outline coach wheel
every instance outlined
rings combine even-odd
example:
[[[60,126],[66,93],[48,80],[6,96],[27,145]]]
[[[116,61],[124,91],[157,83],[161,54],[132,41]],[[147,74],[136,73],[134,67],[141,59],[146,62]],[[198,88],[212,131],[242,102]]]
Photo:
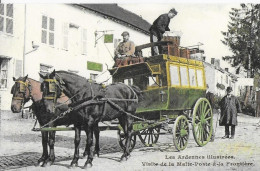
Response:
[[[152,147],[153,145],[157,143],[158,139],[159,139],[160,127],[155,127],[157,128],[150,128],[140,131],[139,135],[138,133],[139,138],[144,145],[148,147]]]
[[[186,116],[182,115],[181,115],[179,116],[178,116],[174,123],[173,128],[173,141],[175,146],[178,151],[184,150],[187,146],[189,137],[189,123]]]
[[[125,144],[126,140],[124,132],[122,130],[118,130],[117,134],[118,132],[118,142],[120,146],[124,151],[125,148]],[[130,144],[130,149],[128,150],[132,151],[134,149],[136,142],[136,135],[132,135],[131,137]]]
[[[212,109],[209,102],[206,98],[202,98],[198,99],[195,105],[193,110],[192,123],[192,129],[194,138],[196,142],[199,146],[203,146],[207,144],[210,140],[212,135],[213,123],[213,118]]]

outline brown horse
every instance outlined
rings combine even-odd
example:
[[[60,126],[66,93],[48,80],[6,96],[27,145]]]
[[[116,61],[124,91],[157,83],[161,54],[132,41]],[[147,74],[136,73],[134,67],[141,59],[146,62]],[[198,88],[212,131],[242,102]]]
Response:
[[[13,78],[15,83],[12,87],[11,93],[13,94],[12,102],[11,105],[11,109],[13,113],[19,113],[22,109],[26,102],[27,102],[31,99],[33,103],[32,104],[31,108],[33,112],[36,116],[38,121],[41,126],[46,124],[54,118],[55,118],[61,113],[68,109],[68,105],[70,101],[67,96],[63,95],[56,100],[59,104],[59,107],[56,108],[55,114],[46,111],[40,88],[41,83],[26,76],[27,77],[21,77],[17,79]],[[55,158],[54,151],[55,135],[55,131],[50,131],[49,133],[45,131],[41,131],[42,137],[42,144],[43,150],[42,157],[38,161],[38,165],[45,166],[54,162]],[[67,115],[66,117],[59,119],[50,125],[48,126],[68,125],[72,124]],[[99,156],[99,143],[100,142],[96,141],[96,152]],[[48,156],[48,149],[47,147],[49,143],[50,152]],[[94,134],[99,136],[99,131]],[[84,154],[84,157],[87,153],[86,148]],[[69,114],[72,115],[73,113]]]
[[[112,120],[118,117],[120,125],[123,129],[126,138],[124,152],[121,158],[121,160],[127,159],[130,154],[129,146],[130,148],[130,140],[132,133],[132,129],[133,117],[129,115],[134,115],[138,104],[138,99],[141,94],[141,90],[137,87],[131,87],[126,85],[122,83],[114,84],[110,85],[105,88],[98,84],[90,82],[86,79],[75,74],[64,71],[53,72],[44,76],[40,74],[40,75],[44,80],[42,84],[43,97],[48,97],[44,99],[46,108],[49,112],[53,111],[53,106],[56,102],[56,98],[61,95],[58,89],[62,90],[64,94],[71,98],[73,105],[77,106],[81,104],[81,102],[86,102],[93,101],[88,105],[84,105],[80,108],[78,108],[78,115],[73,115],[71,119],[74,122],[75,128],[75,148],[74,159],[72,160],[71,165],[77,165],[78,159],[78,146],[80,142],[80,135],[81,125],[83,125],[87,133],[87,146],[88,158],[84,166],[85,167],[91,167],[93,158],[93,150],[91,149],[93,144],[93,130],[99,121]]]

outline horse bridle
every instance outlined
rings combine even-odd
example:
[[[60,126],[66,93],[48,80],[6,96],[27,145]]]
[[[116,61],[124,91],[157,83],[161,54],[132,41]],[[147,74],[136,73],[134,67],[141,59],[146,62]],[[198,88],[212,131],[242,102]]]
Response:
[[[29,101],[31,97],[31,93],[30,86],[31,86],[29,82],[23,81],[15,81],[15,83],[19,83],[20,84],[19,89],[19,93],[22,93],[23,95],[23,97],[13,97],[11,98],[15,100],[19,100],[21,101],[21,105],[23,105],[25,100],[27,99],[26,96],[26,90],[27,88],[29,92],[29,96],[28,99]],[[21,86],[22,85],[24,86]]]
[[[58,93],[56,87],[60,88],[62,92],[62,88],[58,85],[58,81],[55,79],[44,79],[44,82],[47,82],[49,86],[48,93],[52,93],[54,95],[52,96],[47,95],[49,96],[43,96],[44,99],[49,100],[53,100],[56,105],[57,95]]]

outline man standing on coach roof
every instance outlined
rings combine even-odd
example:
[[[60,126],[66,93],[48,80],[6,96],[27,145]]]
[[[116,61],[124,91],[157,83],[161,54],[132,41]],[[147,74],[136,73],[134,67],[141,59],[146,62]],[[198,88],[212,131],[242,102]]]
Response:
[[[160,15],[153,23],[149,30],[150,32],[150,42],[156,42],[161,41],[162,37],[163,39],[163,33],[164,35],[165,31],[170,31],[169,26],[170,21],[173,17],[177,15],[177,11],[173,8],[168,12],[170,13]],[[157,55],[162,53],[162,51],[161,47],[154,46],[153,48],[152,46],[152,56]]]
[[[233,139],[235,135],[235,127],[237,124],[237,113],[241,113],[242,112],[241,109],[240,104],[238,100],[235,96],[231,94],[232,90],[232,87],[227,87],[227,95],[222,98],[220,102],[221,113],[221,117],[219,123],[220,126],[225,126],[225,136],[221,138],[229,138],[230,133],[229,130],[230,125],[231,127],[231,135],[230,139]]]

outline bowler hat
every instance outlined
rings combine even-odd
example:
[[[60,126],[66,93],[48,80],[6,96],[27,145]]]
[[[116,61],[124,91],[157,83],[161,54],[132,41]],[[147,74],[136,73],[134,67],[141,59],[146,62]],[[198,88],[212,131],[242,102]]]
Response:
[[[227,87],[226,91],[229,92],[233,91],[232,90],[232,87],[228,86],[230,87]]]
[[[169,12],[169,13],[173,13],[173,14],[177,15],[178,12],[174,9],[176,8],[172,8]]]
[[[123,36],[128,35],[129,37],[129,32],[125,31],[120,35]]]

